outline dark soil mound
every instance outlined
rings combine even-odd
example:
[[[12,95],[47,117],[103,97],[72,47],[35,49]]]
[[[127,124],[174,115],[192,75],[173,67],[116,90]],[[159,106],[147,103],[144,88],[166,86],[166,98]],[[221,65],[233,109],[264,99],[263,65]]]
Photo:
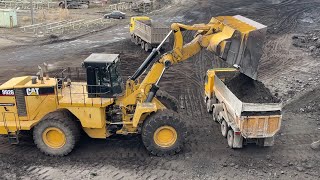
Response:
[[[248,103],[277,103],[281,101],[273,95],[267,87],[265,87],[263,83],[252,79],[247,76],[243,74],[237,74],[237,75],[226,81],[225,83],[230,90],[242,101]]]

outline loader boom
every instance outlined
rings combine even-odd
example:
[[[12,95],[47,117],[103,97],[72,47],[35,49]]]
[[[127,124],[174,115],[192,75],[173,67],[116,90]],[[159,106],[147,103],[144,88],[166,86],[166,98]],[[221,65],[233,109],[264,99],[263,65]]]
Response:
[[[157,85],[165,70],[169,66],[186,60],[195,55],[205,48],[210,51],[215,53],[218,57],[225,61],[232,66],[239,68],[240,71],[253,79],[257,79],[257,70],[260,58],[262,54],[262,46],[266,31],[266,26],[246,18],[238,15],[239,16],[223,16],[212,18],[208,24],[202,24],[186,25],[178,23],[173,23],[171,26],[172,31],[174,35],[174,43],[173,50],[163,55],[159,60],[154,63],[144,79],[143,80],[138,89],[148,95],[142,101],[150,102],[158,89]],[[148,67],[156,56],[156,52],[161,48],[161,43],[158,48],[153,50],[149,56],[130,79],[128,80],[127,84],[137,79]],[[182,31],[198,31],[191,42],[184,44]]]

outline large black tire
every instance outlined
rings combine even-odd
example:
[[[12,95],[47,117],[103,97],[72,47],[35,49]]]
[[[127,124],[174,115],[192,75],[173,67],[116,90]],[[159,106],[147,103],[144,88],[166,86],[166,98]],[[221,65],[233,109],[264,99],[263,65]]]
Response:
[[[141,43],[140,46],[141,44],[141,49],[144,50],[145,46],[145,42],[142,40],[141,39]]]
[[[221,125],[221,133],[223,137],[227,137],[228,132],[229,128],[227,122],[224,120],[222,120],[220,127]]]
[[[55,111],[47,115],[34,127],[33,131],[33,135],[34,143],[36,144],[40,151],[47,155],[54,156],[64,156],[70,153],[73,149],[80,138],[80,129],[79,125],[75,120],[74,116],[70,112],[66,111]],[[50,143],[53,144],[46,139],[48,135],[51,131],[55,133],[58,131],[64,136],[64,144],[60,147],[50,147]],[[49,142],[47,144],[45,141]]]
[[[233,148],[234,136],[234,131],[231,129],[229,129],[227,133],[227,142],[229,147],[232,148]]]
[[[179,112],[180,108],[179,107],[179,101],[173,96],[164,91],[158,90],[156,96],[157,99],[165,106],[166,106],[167,109],[170,109],[176,112]]]
[[[151,49],[151,45],[149,43],[145,43],[145,48],[143,49],[147,52]]]
[[[139,45],[139,37],[137,36],[135,36],[135,44],[138,45]]]
[[[131,42],[135,43],[133,42],[135,42],[135,38],[133,34],[131,36]]]
[[[158,156],[173,155],[180,152],[182,149],[186,140],[187,132],[185,124],[182,122],[176,112],[167,109],[162,111],[160,110],[155,113],[147,118],[144,122],[142,129],[142,140],[147,150],[152,154]],[[164,142],[159,141],[157,135],[162,134],[158,132],[164,131],[168,131],[168,128],[174,130],[174,135],[172,140],[168,138],[168,141]]]

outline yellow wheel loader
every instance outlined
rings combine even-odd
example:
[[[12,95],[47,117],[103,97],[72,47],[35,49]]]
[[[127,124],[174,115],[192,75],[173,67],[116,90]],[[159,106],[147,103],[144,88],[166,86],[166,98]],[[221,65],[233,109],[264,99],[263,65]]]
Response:
[[[87,81],[75,83],[64,77],[56,78],[45,77],[42,69],[36,77],[31,76],[15,77],[0,86],[0,110],[1,114],[0,121],[0,134],[7,135],[10,142],[14,144],[18,143],[19,132],[32,130],[35,144],[45,154],[53,156],[62,156],[70,153],[78,141],[81,128],[89,136],[93,138],[106,138],[114,134],[128,135],[133,134],[141,134],[144,145],[151,154],[160,156],[175,154],[182,150],[187,135],[186,126],[177,113],[178,105],[174,103],[175,99],[163,92],[157,92],[159,88],[158,84],[166,69],[172,65],[186,60],[197,53],[203,48],[213,52],[218,56],[232,65],[236,65],[241,72],[256,79],[256,72],[261,54],[262,44],[265,34],[265,26],[244,17],[239,16],[223,16],[212,18],[208,24],[185,25],[176,23],[172,24],[170,32],[158,47],[153,49],[151,53],[133,75],[124,84],[118,68],[120,60],[119,54],[92,54],[82,63],[86,71]],[[155,59],[162,45],[173,32],[174,36],[174,45],[173,50],[162,55],[159,60]],[[186,44],[183,41],[182,30],[198,31],[192,41]]]

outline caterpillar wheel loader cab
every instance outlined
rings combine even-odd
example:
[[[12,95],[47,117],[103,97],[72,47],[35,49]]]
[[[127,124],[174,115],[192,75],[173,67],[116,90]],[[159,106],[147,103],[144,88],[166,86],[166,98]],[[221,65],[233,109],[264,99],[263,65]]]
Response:
[[[187,25],[176,23],[172,24],[170,32],[158,47],[154,49],[137,70],[126,82],[123,89],[122,80],[118,70],[119,56],[114,54],[93,54],[86,59],[83,64],[87,73],[87,82],[72,82],[63,77],[59,78],[44,77],[41,69],[38,78],[27,76],[13,78],[0,86],[1,95],[0,100],[0,134],[7,135],[11,143],[18,143],[18,135],[21,130],[32,130],[35,144],[45,154],[53,156],[61,156],[69,154],[79,140],[79,133],[81,129],[89,136],[93,138],[106,138],[114,134],[128,135],[133,134],[141,134],[144,145],[151,154],[161,156],[180,152],[186,139],[186,127],[183,120],[177,113],[177,106],[175,98],[159,91],[158,83],[165,72],[171,65],[184,61],[196,54],[203,48],[213,52],[222,59],[232,65],[236,64],[240,71],[255,79],[256,72],[261,54],[261,49],[265,31],[264,26],[241,16],[221,16],[212,19],[208,24]],[[156,57],[161,47],[172,33],[174,37],[174,45],[173,50],[164,54],[156,61]],[[198,32],[192,41],[184,44],[182,33],[186,30]]]
[[[109,98],[116,97],[123,94],[124,90],[123,80],[119,72],[119,64],[120,60],[118,54],[92,54],[86,59],[85,59],[83,64],[86,69],[87,80],[88,90],[88,97],[91,98],[98,97],[105,98]]]

